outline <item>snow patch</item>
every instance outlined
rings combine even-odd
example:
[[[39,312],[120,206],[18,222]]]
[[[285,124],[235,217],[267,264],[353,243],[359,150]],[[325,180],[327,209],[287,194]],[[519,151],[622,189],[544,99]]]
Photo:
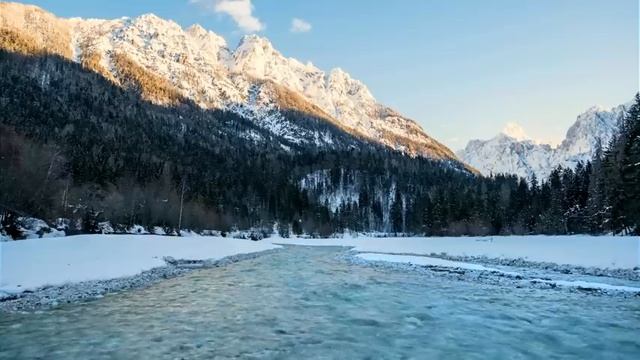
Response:
[[[0,292],[11,293],[18,293],[48,285],[59,285],[87,281],[111,279],[135,275],[150,269],[165,266],[163,258],[168,256],[178,259],[203,260],[215,260],[234,255],[258,252],[281,247],[271,243],[225,238],[196,236],[190,237],[173,237],[150,235],[79,235],[53,239],[33,239],[0,243]]]
[[[640,287],[623,286],[619,285],[614,285],[602,283],[583,281],[552,280],[538,279],[534,279],[530,282],[537,283],[542,283],[554,286],[566,287],[570,288],[574,288],[582,290],[598,290],[608,292],[608,291],[621,292],[627,292],[636,293],[640,294]]]

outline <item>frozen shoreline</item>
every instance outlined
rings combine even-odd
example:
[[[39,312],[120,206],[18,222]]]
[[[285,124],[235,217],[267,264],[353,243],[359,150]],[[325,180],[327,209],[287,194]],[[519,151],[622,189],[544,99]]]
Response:
[[[105,280],[131,276],[165,265],[164,257],[172,257],[176,259],[203,260],[218,260],[228,256],[262,251],[281,247],[270,243],[218,237],[176,237],[149,235],[80,235],[57,238],[24,240],[0,243],[0,291],[11,294],[39,288],[43,286],[53,286],[86,281]]]
[[[581,235],[559,236],[532,235],[528,236],[450,237],[399,237],[377,238],[364,236],[329,239],[304,239],[298,238],[270,240],[274,244],[320,246],[342,246],[351,247],[357,252],[422,255],[454,260],[472,259],[488,263],[507,262],[520,262],[525,265],[538,264],[556,264],[559,269],[563,266],[605,269],[632,269],[640,267],[640,237],[595,236]]]
[[[54,306],[62,303],[75,302],[122,290],[143,287],[163,279],[178,276],[196,268],[219,266],[255,256],[262,252],[281,248],[281,246],[263,242],[215,237],[173,237],[149,235],[81,235],[68,237],[33,239],[0,243],[0,311],[32,310]]]
[[[215,267],[258,256],[286,245],[317,246],[339,246],[352,248],[344,254],[353,263],[398,269],[425,271],[442,276],[463,277],[482,282],[498,283],[511,286],[526,279],[526,286],[553,288],[557,287],[613,293],[634,293],[636,285],[640,289],[640,238],[636,237],[540,236],[471,238],[396,238],[348,237],[336,239],[271,238],[258,242],[236,239],[204,236],[184,237],[171,237],[151,235],[81,235],[61,238],[39,239],[0,243],[0,311],[31,311],[100,297],[106,294],[124,290],[144,287],[162,280],[178,276],[198,268]],[[602,277],[602,281],[591,277]]]
[[[273,242],[279,244],[314,246],[342,246],[351,248],[344,258],[354,264],[406,271],[417,271],[433,276],[441,276],[455,280],[465,280],[515,287],[555,288],[609,295],[640,296],[640,237],[589,236],[576,235],[572,236],[526,236],[459,238],[385,238],[350,237],[338,239],[284,239]]]
[[[452,280],[461,280],[508,287],[519,288],[526,287],[544,289],[556,289],[600,295],[632,297],[640,297],[640,281],[637,286],[617,285],[599,282],[579,280],[553,279],[542,277],[535,275],[495,268],[491,268],[476,264],[447,260],[426,256],[398,255],[375,253],[357,253],[351,252],[345,256],[345,260],[352,264],[390,270],[417,272],[427,276],[434,276],[448,278]]]
[[[101,298],[107,295],[124,291],[144,288],[155,284],[161,281],[181,276],[194,271],[211,268],[222,267],[241,261],[252,259],[280,250],[275,248],[257,252],[233,255],[218,259],[193,260],[187,259],[177,259],[169,258],[165,259],[167,265],[154,268],[132,276],[102,280],[85,281],[51,286],[46,286],[31,290],[27,290],[21,293],[11,294],[4,299],[0,298],[0,312],[33,312],[53,308],[59,305],[76,303]]]
[[[451,256],[444,254],[428,254],[429,257],[468,263],[477,263],[485,265],[494,265],[533,269],[553,272],[561,274],[568,274],[585,275],[599,277],[607,277],[626,280],[636,281],[640,281],[640,268],[612,268],[588,267],[577,265],[559,264],[548,262],[542,262],[528,261],[522,258],[508,259],[510,258],[494,258],[483,256]]]

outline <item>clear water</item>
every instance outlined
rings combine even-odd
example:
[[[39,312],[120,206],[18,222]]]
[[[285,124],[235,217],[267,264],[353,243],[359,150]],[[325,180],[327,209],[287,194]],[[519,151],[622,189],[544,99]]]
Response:
[[[342,249],[291,247],[279,252],[217,269],[198,271],[183,277],[166,281],[146,289],[111,295],[99,300],[63,307],[37,314],[0,315],[0,358],[11,359],[33,358],[50,359],[195,359],[230,358],[423,359],[438,358],[457,359],[549,359],[553,358],[598,359],[640,359],[640,300],[577,294],[561,291],[503,287],[429,277],[410,272],[388,271],[347,264],[336,257]]]

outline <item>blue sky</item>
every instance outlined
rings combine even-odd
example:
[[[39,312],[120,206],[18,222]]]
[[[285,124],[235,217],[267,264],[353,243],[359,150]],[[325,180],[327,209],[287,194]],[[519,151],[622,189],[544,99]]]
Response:
[[[244,33],[255,31],[269,38],[284,55],[312,62],[321,68],[341,67],[366,84],[379,101],[391,106],[420,123],[427,132],[457,151],[471,138],[491,138],[509,122],[519,123],[533,139],[558,142],[579,113],[596,104],[611,107],[630,100],[639,87],[639,0],[419,0],[386,1],[378,0],[239,0],[252,5],[252,9],[234,6],[215,9],[219,3],[234,0],[34,0],[25,2],[38,5],[60,16],[112,18],[138,15],[151,12],[185,26],[197,23],[225,37],[232,48]],[[293,18],[300,19],[297,32],[291,32]]]

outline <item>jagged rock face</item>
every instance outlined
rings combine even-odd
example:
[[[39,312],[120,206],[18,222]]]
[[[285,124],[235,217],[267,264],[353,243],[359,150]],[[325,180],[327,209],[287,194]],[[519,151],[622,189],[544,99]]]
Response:
[[[502,173],[519,175],[521,177],[530,178],[534,174],[541,176],[552,168],[550,155],[553,150],[549,145],[540,145],[528,140],[526,141],[520,141],[505,134],[500,134],[489,141],[477,140],[470,141],[464,150],[458,154],[466,162],[477,169],[484,175],[488,176]]]
[[[365,85],[340,69],[334,69],[327,73],[308,63],[285,57],[265,38],[254,35],[245,36],[235,50],[230,49],[222,37],[197,25],[183,29],[176,23],[151,15],[111,20],[89,19],[64,19],[58,18],[36,7],[2,2],[0,6],[0,20],[2,25],[41,40],[46,48],[51,42],[47,29],[54,27],[63,35],[57,38],[56,53],[82,64],[123,86],[131,81],[130,76],[134,76],[140,87],[165,81],[172,89],[162,84],[163,92],[148,91],[142,92],[157,104],[173,104],[176,100],[174,91],[204,108],[219,108],[240,112],[262,126],[280,133],[285,132],[289,138],[299,136],[299,142],[330,144],[332,139],[322,140],[323,134],[314,134],[310,138],[299,134],[294,124],[283,124],[277,115],[283,96],[295,96],[297,103],[307,110],[312,109],[315,116],[321,115],[350,134],[403,151],[410,155],[418,155],[436,159],[458,161],[456,155],[446,147],[427,135],[417,123],[378,103]],[[138,64],[137,74],[117,68],[127,63]],[[276,84],[263,91],[259,89],[266,84]],[[129,74],[129,78],[123,78],[123,73]]]
[[[546,179],[552,170],[559,165],[574,168],[580,161],[585,162],[591,160],[595,153],[599,141],[604,149],[617,131],[620,122],[626,110],[630,107],[630,102],[608,110],[600,107],[593,107],[578,116],[576,121],[568,130],[565,138],[559,146],[554,148],[546,144],[539,144],[527,139],[518,139],[512,133],[508,135],[503,133],[489,140],[471,140],[464,149],[457,154],[465,162],[479,170],[482,174],[487,175],[503,173],[516,175],[530,179],[535,174],[538,179]]]
[[[603,147],[606,147],[611,139],[617,132],[620,122],[623,117],[626,110],[630,108],[631,103],[627,103],[608,110],[597,106],[591,108],[582,114],[578,116],[576,121],[568,130],[565,138],[558,148],[556,161],[565,161],[566,165],[574,165],[579,161],[585,161],[593,158],[596,143],[600,141]]]

